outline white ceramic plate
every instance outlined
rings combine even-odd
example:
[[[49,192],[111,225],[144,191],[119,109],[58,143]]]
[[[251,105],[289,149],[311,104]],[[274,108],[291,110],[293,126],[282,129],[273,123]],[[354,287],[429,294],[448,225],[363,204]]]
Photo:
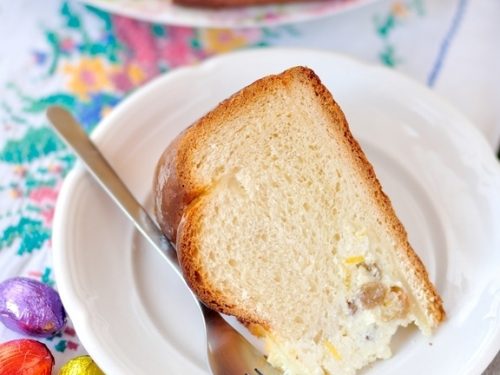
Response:
[[[193,67],[180,69],[161,77],[129,97],[100,124],[93,135],[94,140],[137,197],[148,205],[154,166],[161,152],[178,133],[224,98],[258,78],[300,64],[312,67],[330,89],[345,112],[354,134],[360,141],[409,233],[410,240],[423,260],[445,303],[448,319],[432,338],[426,338],[414,329],[401,330],[393,346],[393,359],[378,362],[362,374],[480,374],[500,348],[500,273],[500,169],[487,143],[473,126],[459,113],[427,89],[391,71],[366,65],[332,53],[287,49],[266,49],[229,54]],[[202,324],[194,303],[185,288],[159,256],[142,241],[124,216],[80,166],[67,177],[58,201],[53,236],[55,270],[60,293],[84,346],[107,374],[207,374]]]
[[[208,9],[181,6],[173,4],[171,0],[80,0],[86,3],[111,12],[151,22],[185,26],[239,28],[246,27],[269,26],[287,23],[300,22],[336,14],[368,4],[376,0],[320,0],[298,3],[242,7],[227,9]]]

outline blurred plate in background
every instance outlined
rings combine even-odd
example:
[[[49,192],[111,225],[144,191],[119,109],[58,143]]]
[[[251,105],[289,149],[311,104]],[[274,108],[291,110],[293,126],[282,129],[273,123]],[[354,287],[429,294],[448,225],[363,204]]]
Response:
[[[302,2],[261,6],[241,7],[230,9],[209,9],[185,7],[173,4],[171,0],[80,0],[83,2],[110,12],[150,22],[182,26],[234,28],[267,26],[311,20],[339,13],[372,3],[377,0],[330,0]]]

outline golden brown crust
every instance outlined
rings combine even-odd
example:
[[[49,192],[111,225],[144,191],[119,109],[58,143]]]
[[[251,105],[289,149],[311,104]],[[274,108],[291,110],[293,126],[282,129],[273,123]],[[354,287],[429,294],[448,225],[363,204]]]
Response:
[[[184,159],[182,150],[185,149],[185,134],[190,130],[188,129],[178,136],[167,148],[162,155],[156,167],[154,182],[155,212],[161,230],[172,242],[176,241],[177,230],[183,213],[192,200],[199,196],[202,192],[191,186],[185,172],[185,167],[188,165]]]
[[[366,188],[376,201],[381,219],[385,221],[389,229],[401,245],[401,251],[397,255],[402,265],[410,287],[415,295],[424,294],[426,302],[426,315],[434,327],[446,317],[441,299],[434,288],[421,261],[409,244],[406,232],[396,215],[389,199],[384,193],[371,165],[366,158],[357,141],[353,138],[344,115],[330,93],[312,70],[304,67],[296,67],[274,76],[269,76],[255,82],[224,101],[185,131],[164,153],[158,165],[155,180],[156,208],[158,220],[163,231],[171,240],[175,240],[177,234],[179,257],[187,282],[204,303],[216,310],[236,316],[248,324],[256,323],[266,327],[266,323],[236,306],[214,290],[200,266],[197,235],[201,232],[198,227],[200,211],[206,193],[212,187],[200,185],[195,174],[193,156],[198,148],[211,133],[228,119],[235,117],[256,97],[280,85],[286,87],[297,81],[311,88],[321,104],[332,125],[330,131],[333,137],[342,139],[353,158],[353,164],[365,182]]]

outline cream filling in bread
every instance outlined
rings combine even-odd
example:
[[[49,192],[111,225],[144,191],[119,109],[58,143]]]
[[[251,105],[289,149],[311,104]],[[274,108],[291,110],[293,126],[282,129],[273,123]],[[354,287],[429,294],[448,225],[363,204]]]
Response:
[[[286,374],[354,374],[356,370],[379,358],[387,358],[391,357],[390,341],[399,326],[405,326],[416,319],[410,311],[409,297],[399,280],[395,280],[388,274],[381,271],[386,265],[371,254],[368,235],[362,231],[355,231],[351,228],[345,228],[344,233],[352,233],[348,240],[339,240],[339,256],[336,260],[344,288],[337,289],[337,299],[345,301],[339,314],[343,317],[335,324],[330,324],[329,332],[317,332],[316,336],[299,338],[300,344],[272,334],[265,335],[266,346],[269,353],[269,361],[276,366],[287,369]],[[320,369],[314,364],[322,363]]]

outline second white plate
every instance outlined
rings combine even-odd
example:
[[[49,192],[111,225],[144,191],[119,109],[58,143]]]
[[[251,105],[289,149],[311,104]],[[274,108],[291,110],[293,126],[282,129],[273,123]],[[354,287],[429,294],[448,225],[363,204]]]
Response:
[[[315,70],[344,110],[354,134],[360,141],[409,234],[410,241],[423,260],[445,303],[448,319],[430,339],[413,329],[401,330],[393,346],[393,359],[378,362],[362,373],[367,374],[480,374],[500,348],[500,279],[498,275],[500,260],[500,170],[487,143],[466,119],[427,89],[391,71],[366,65],[332,53],[303,50],[270,49],[242,52],[223,56],[193,67],[178,70],[158,79],[129,97],[100,124],[92,137],[138,199],[147,203],[150,198],[152,178],[156,161],[163,150],[178,133],[230,94],[266,74],[276,73],[295,65],[307,65]],[[141,240],[125,217],[81,168],[76,168],[67,179],[59,198],[54,226],[54,263],[59,291],[84,346],[107,374],[207,374],[202,324],[194,303],[185,288],[156,253]]]
[[[80,0],[84,2],[111,12],[142,20],[151,22],[182,26],[235,28],[273,26],[281,24],[306,21],[344,12],[370,3],[377,0],[328,0],[306,1],[291,3],[218,9],[179,6],[168,0]]]

